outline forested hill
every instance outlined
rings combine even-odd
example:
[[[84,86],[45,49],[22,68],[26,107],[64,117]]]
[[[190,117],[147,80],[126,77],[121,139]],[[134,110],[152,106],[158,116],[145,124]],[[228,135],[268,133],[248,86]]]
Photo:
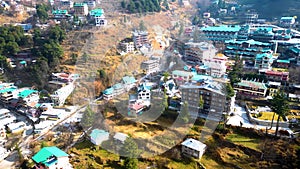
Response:
[[[162,9],[163,6],[163,9],[169,10],[169,5],[167,0],[123,0],[121,3],[122,8],[126,9],[128,13],[138,13],[155,12],[160,12]]]
[[[271,18],[285,16],[297,16],[299,19],[300,15],[300,0],[238,0],[241,4],[245,5],[249,5],[253,4],[253,7],[250,8],[255,9],[256,9],[260,16],[260,18]]]

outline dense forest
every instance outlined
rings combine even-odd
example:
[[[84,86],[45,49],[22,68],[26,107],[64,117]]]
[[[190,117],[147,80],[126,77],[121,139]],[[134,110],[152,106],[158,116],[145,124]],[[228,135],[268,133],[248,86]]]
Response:
[[[169,10],[169,8],[168,1],[166,0],[131,0],[127,1],[123,0],[121,3],[122,8],[126,9],[129,13],[138,13],[155,12],[159,12],[162,10],[161,5],[167,10]]]
[[[37,86],[42,87],[44,86],[48,79],[47,79],[49,72],[57,70],[55,69],[60,65],[60,60],[63,55],[63,50],[60,44],[64,40],[65,36],[65,31],[58,26],[53,26],[46,30],[40,30],[39,28],[35,28],[32,33],[33,36],[25,35],[22,27],[18,26],[8,26],[0,26],[0,61],[7,71],[13,71],[7,61],[7,58],[11,58],[14,59],[17,53],[22,52],[30,52],[33,58],[36,58],[36,63],[32,64],[28,64],[28,68],[27,66],[24,71],[30,73],[33,80]]]

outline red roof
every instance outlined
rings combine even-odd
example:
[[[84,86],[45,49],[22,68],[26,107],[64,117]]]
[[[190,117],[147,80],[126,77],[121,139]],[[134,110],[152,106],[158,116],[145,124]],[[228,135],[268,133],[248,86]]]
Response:
[[[136,111],[144,107],[142,104],[136,103],[132,105],[131,108]]]
[[[289,75],[289,72],[284,72],[270,71],[266,71],[266,73],[264,74],[269,75],[273,75],[278,76]]]

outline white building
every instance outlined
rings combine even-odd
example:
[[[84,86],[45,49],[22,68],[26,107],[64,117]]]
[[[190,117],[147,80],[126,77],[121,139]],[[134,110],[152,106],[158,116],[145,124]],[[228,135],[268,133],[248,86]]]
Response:
[[[187,156],[193,157],[198,159],[202,159],[201,158],[205,151],[207,147],[206,145],[197,140],[190,138],[187,139],[183,142],[181,143],[182,149],[182,153]]]
[[[148,60],[143,62],[142,61],[141,68],[141,69],[145,70],[146,75],[147,74],[159,71],[159,60]]]
[[[101,145],[102,142],[108,140],[109,140],[109,133],[103,130],[95,129],[93,130],[92,131],[90,135],[91,142],[96,145]]]
[[[7,127],[8,127],[8,131],[12,132],[10,133],[15,133],[23,131],[25,129],[26,125],[23,121],[20,121],[20,122],[8,124]]]
[[[227,56],[226,58],[223,54],[223,57],[220,53],[220,55],[218,55],[211,59],[203,59],[203,64],[208,67],[209,67],[210,71],[210,76],[215,77],[219,77],[217,78],[223,77],[226,73],[227,65],[226,67],[227,60]]]
[[[145,86],[147,85],[143,83],[138,87],[138,100],[146,101],[150,101],[151,99],[151,93],[150,88],[149,86]]]
[[[135,48],[134,46],[134,42],[121,42],[120,45],[121,50],[126,53],[129,53],[134,52]]]

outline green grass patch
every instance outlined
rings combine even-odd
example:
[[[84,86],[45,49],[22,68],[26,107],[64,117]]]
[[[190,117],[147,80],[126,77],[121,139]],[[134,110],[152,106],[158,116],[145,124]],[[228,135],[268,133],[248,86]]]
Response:
[[[258,147],[259,147],[260,141],[259,139],[251,138],[247,137],[237,134],[229,134],[226,136],[226,140],[227,140],[235,144],[242,145],[249,148],[259,151],[260,151]]]

